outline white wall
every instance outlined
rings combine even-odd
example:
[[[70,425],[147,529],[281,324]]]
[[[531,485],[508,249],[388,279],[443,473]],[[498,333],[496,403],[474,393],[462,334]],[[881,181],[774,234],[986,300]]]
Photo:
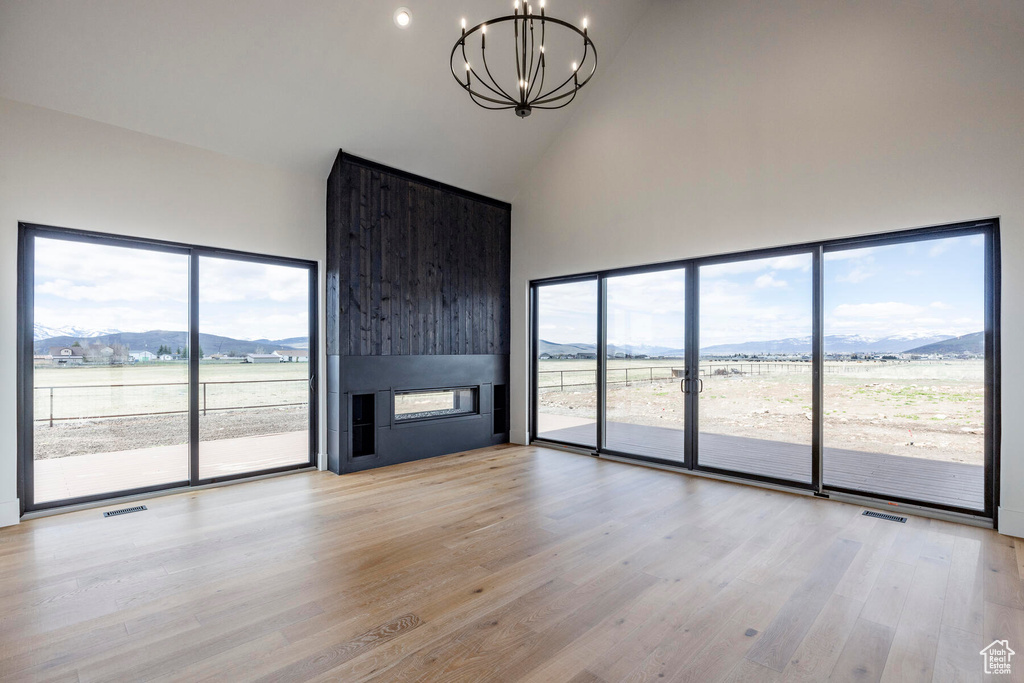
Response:
[[[16,438],[16,317],[17,227],[19,221],[160,239],[320,261],[325,259],[325,179],[289,173],[61,113],[0,99],[0,347],[9,351],[0,357],[0,527],[18,521]]]
[[[988,217],[1002,217],[1002,345],[1008,358],[1024,345],[1024,4],[1018,0],[899,0],[779,0],[655,2],[610,67],[599,72],[569,126],[522,185],[513,205],[512,304],[513,439],[522,443],[527,439],[528,281],[535,278]],[[1002,501],[1000,530],[1024,536],[1024,402],[1024,377],[1017,362],[1003,367]]]

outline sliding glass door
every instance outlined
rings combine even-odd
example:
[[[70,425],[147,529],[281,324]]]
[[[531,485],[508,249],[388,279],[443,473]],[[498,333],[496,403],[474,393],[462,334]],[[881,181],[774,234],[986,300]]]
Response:
[[[27,246],[33,263],[31,363],[24,363],[33,378],[31,476],[34,502],[45,505],[62,500],[101,497],[117,492],[187,484],[189,477],[188,367],[182,356],[188,354],[188,292],[189,258],[187,251],[142,249],[99,240],[83,241],[38,236]]]
[[[609,277],[605,280],[607,343],[605,369],[605,400],[604,447],[609,451],[653,457],[668,461],[683,462],[685,458],[686,402],[682,388],[686,370],[686,269],[679,268]]]
[[[985,509],[986,407],[986,235],[977,234],[825,251],[824,482],[826,486],[936,504],[951,508]]]
[[[535,423],[537,436],[548,440],[592,448],[597,446],[597,359],[598,355],[597,280],[593,279],[544,285],[535,289],[534,311],[538,335],[535,345]]]
[[[699,408],[698,462],[700,466],[810,484],[812,477],[812,271],[812,254],[800,253],[780,257],[734,260],[699,267],[699,358],[697,400]]]
[[[199,365],[199,478],[204,481],[307,463],[310,451],[311,365],[309,356],[310,304],[310,272],[307,268],[231,258],[199,256],[199,339],[202,360]]]
[[[998,399],[998,224],[985,221],[608,271],[533,284],[536,361],[533,437],[595,448],[598,455],[621,456],[814,491],[822,495],[869,496],[895,504],[912,504],[991,518],[997,508]]]
[[[19,295],[19,495],[28,511],[310,466],[315,454],[315,264],[54,228],[21,225]]]

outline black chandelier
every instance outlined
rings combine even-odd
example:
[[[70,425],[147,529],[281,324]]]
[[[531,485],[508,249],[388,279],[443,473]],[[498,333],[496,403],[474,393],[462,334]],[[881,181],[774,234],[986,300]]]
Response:
[[[547,16],[545,12],[545,0],[539,0],[539,14],[534,14],[529,0],[515,0],[513,14],[496,18],[466,29],[466,19],[462,19],[462,34],[453,47],[450,58],[450,66],[453,77],[476,104],[486,109],[496,110],[513,109],[520,118],[529,116],[533,109],[558,109],[566,106],[574,100],[578,91],[590,81],[596,71],[596,48],[589,36],[585,18],[580,29],[565,21]],[[555,87],[544,90],[547,62],[545,41],[550,24],[553,33],[567,34],[564,28],[582,38],[582,54],[571,64],[569,76]],[[488,27],[511,22],[513,29],[516,83],[514,88],[505,89],[493,75],[487,59],[486,44]],[[467,54],[468,38],[479,33],[479,50]],[[465,79],[461,78],[459,73],[464,73]],[[482,65],[483,73],[477,70]]]

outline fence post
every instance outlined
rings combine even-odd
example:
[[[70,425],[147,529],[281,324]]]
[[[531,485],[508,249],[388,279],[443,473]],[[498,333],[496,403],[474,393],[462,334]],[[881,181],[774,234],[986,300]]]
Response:
[[[207,383],[202,383],[203,389],[203,416],[206,416],[207,412]]]
[[[560,391],[564,391],[564,371],[560,370],[559,372],[560,376]]]
[[[54,396],[54,388],[50,386],[49,391],[49,427],[53,428]]]

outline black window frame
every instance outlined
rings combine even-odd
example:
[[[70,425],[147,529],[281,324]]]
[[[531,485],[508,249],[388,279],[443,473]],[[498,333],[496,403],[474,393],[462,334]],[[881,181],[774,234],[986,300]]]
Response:
[[[1000,494],[1001,372],[1000,325],[1001,266],[1000,259],[1000,222],[998,216],[984,219],[749,250],[537,279],[529,281],[530,329],[530,404],[528,413],[530,442],[546,443],[591,451],[594,456],[606,455],[637,460],[684,470],[758,482],[790,489],[808,491],[827,498],[830,493],[855,496],[930,509],[997,522]],[[824,259],[827,252],[978,234],[985,235],[985,405],[984,508],[979,510],[826,485],[823,481],[824,283]],[[605,420],[605,349],[607,344],[604,318],[607,302],[605,284],[608,277],[678,268],[686,268],[686,366],[692,370],[699,361],[699,268],[704,265],[782,256],[809,252],[812,256],[812,481],[807,483],[700,465],[697,437],[699,429],[696,401],[687,393],[684,408],[687,434],[683,462],[612,450],[604,448],[603,427]],[[545,439],[537,435],[539,348],[537,293],[538,287],[596,279],[598,292],[597,313],[598,355],[596,449],[589,445]]]
[[[17,432],[18,469],[17,486],[21,514],[105,501],[169,490],[188,490],[195,487],[317,467],[319,444],[319,265],[316,261],[276,256],[176,242],[23,222],[19,222],[17,296],[17,381],[18,403]],[[33,382],[34,318],[34,245],[36,237],[179,254],[189,257],[188,291],[189,345],[188,373],[189,457],[189,479],[150,486],[37,503],[34,499],[34,390]],[[308,271],[309,371],[309,458],[304,462],[210,478],[199,479],[199,354],[191,351],[199,348],[199,260],[202,256],[248,262],[304,268]]]

